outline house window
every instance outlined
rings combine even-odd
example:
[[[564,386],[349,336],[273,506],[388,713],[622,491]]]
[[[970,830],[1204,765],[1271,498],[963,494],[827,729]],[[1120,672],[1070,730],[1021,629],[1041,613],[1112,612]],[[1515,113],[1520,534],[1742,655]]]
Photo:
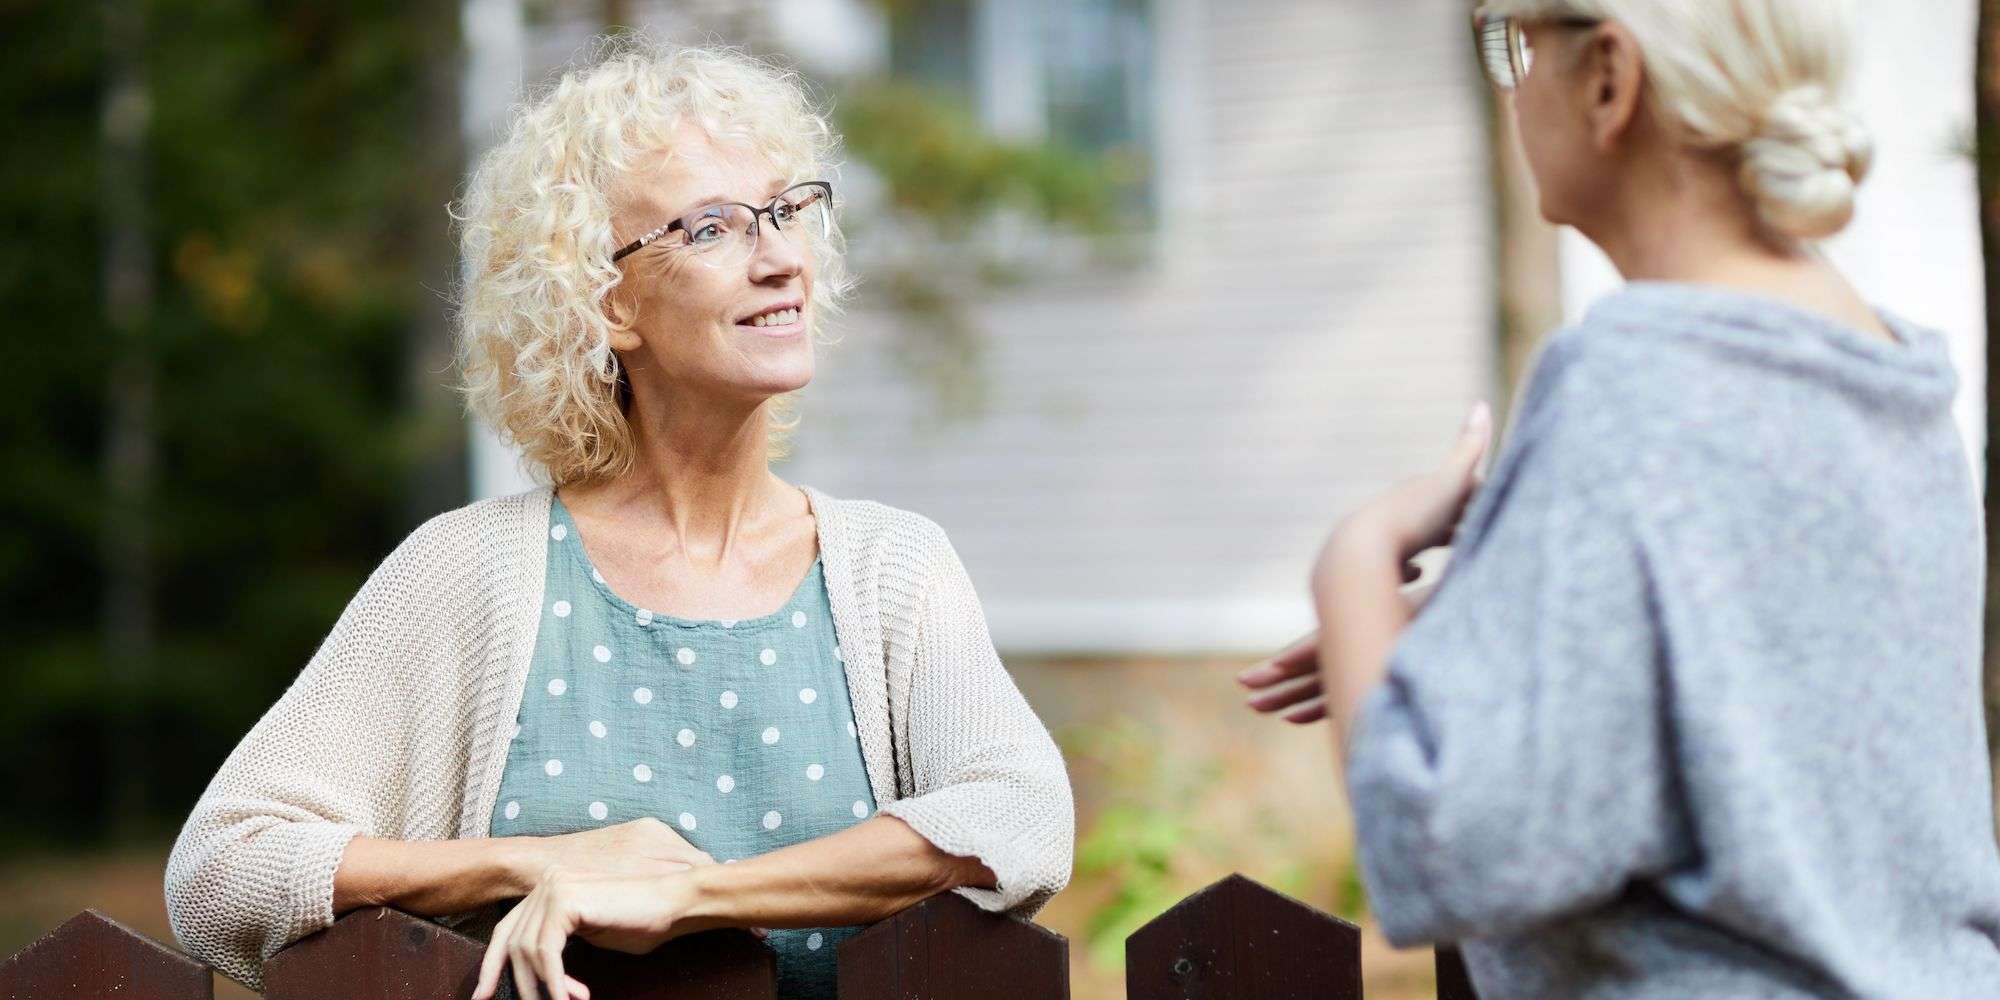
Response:
[[[1104,156],[1132,203],[1125,207],[1143,218],[1150,216],[1151,186],[1152,33],[1149,0],[937,0],[897,5],[890,19],[890,63],[900,78],[920,80],[961,96],[989,129],[1002,136],[1047,141],[1072,150]]]

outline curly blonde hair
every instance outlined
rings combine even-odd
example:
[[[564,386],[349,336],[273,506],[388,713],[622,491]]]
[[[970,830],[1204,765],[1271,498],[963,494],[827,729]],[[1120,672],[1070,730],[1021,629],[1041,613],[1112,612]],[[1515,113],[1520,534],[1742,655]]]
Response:
[[[664,45],[641,35],[597,41],[591,56],[516,111],[505,137],[482,156],[452,217],[459,223],[463,270],[456,316],[461,385],[469,410],[518,447],[540,476],[557,486],[612,478],[629,470],[636,456],[625,410],[627,389],[610,337],[623,327],[604,306],[622,273],[613,263],[613,193],[665,147],[675,128],[688,123],[715,140],[742,143],[768,157],[794,180],[821,179],[832,172],[838,140],[800,75],[730,48]],[[808,312],[815,335],[847,291],[838,239],[814,248],[816,274]],[[775,441],[795,423],[780,400]]]

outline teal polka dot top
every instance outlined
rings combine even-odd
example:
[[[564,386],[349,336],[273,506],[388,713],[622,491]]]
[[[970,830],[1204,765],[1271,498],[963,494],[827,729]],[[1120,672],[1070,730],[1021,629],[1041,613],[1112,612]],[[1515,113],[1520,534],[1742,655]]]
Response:
[[[723,864],[831,834],[873,815],[875,804],[866,776],[820,563],[814,564],[783,608],[768,616],[740,621],[680,619],[634,606],[613,592],[588,561],[570,514],[558,499],[552,505],[544,605],[535,649],[492,820],[493,836],[553,836],[653,816],[674,826],[687,840]],[[853,928],[773,930],[769,940],[777,952],[781,998],[807,1000],[834,997],[835,947]]]

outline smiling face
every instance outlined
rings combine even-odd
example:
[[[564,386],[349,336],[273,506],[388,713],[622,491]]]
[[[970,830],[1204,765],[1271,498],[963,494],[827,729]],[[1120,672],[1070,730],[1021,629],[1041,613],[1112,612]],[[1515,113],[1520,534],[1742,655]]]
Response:
[[[677,401],[757,402],[800,389],[812,379],[814,367],[809,310],[814,277],[812,252],[801,237],[778,232],[764,215],[755,251],[739,262],[710,266],[720,254],[700,252],[684,243],[690,234],[698,241],[741,239],[742,233],[722,233],[696,222],[695,233],[671,232],[619,261],[624,278],[612,291],[606,307],[623,328],[611,337],[637,402],[660,392]],[[613,228],[621,244],[719,201],[763,206],[796,181],[755,149],[714,141],[697,130],[684,127],[671,134],[667,148],[614,197]]]

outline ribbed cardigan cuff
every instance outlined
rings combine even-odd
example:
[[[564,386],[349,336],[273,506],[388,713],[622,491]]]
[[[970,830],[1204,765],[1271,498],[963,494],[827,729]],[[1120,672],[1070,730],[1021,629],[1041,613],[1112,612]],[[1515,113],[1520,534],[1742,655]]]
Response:
[[[1010,837],[1001,831],[970,828],[963,821],[968,812],[961,805],[939,800],[950,796],[951,788],[935,794],[883,803],[878,812],[898,818],[941,851],[954,856],[976,858],[996,875],[997,889],[962,887],[956,891],[988,912],[1007,912],[1030,918],[1064,881],[1051,875],[1048,860],[1032,849],[1022,849],[1020,835]]]
[[[265,941],[263,959],[300,938],[330,926],[333,921],[333,881],[348,842],[363,832],[358,826],[326,822],[292,822],[275,827],[259,835],[255,861],[274,867],[270,877],[282,888],[272,936]]]

